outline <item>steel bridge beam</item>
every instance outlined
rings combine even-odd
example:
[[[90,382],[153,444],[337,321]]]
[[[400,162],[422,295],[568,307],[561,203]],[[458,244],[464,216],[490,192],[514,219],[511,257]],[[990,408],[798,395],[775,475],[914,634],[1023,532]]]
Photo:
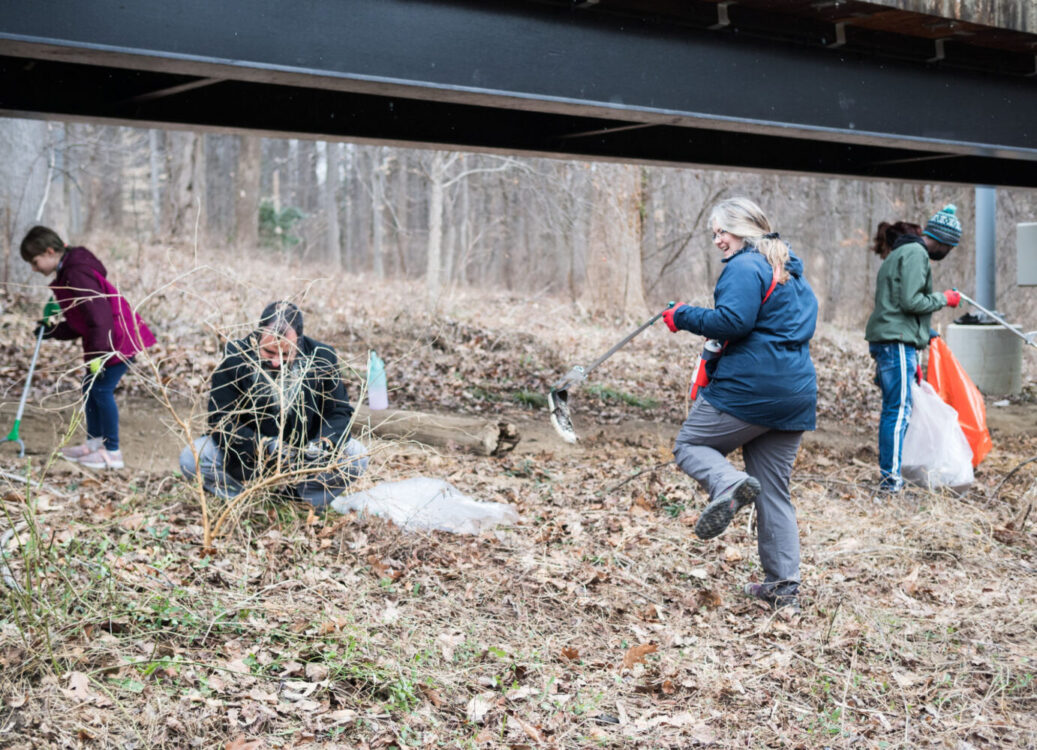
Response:
[[[957,70],[864,53],[755,38],[519,0],[486,3],[421,0],[164,0],[76,0],[6,0],[0,7],[0,113],[150,125],[166,125],[552,155],[881,178],[1037,187],[1037,78]]]

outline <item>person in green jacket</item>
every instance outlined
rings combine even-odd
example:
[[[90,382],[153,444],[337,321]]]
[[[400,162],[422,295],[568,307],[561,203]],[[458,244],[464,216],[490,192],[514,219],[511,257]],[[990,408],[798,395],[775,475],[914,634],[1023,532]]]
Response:
[[[918,351],[927,347],[930,339],[930,320],[933,312],[946,306],[957,307],[961,295],[953,289],[934,295],[930,260],[942,261],[959,242],[962,228],[954,205],[947,205],[928,221],[924,229],[906,222],[879,223],[872,250],[884,258],[877,277],[874,309],[868,321],[865,334],[872,358],[876,361],[876,381],[882,392],[882,407],[879,426],[879,460],[881,475],[880,492],[897,493],[904,487],[901,472],[902,449],[912,407],[910,380],[918,371]]]

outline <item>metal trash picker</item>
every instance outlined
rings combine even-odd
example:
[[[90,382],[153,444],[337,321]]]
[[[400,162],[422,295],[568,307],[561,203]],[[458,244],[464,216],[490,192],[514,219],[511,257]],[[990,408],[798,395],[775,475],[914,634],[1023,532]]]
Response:
[[[1037,331],[1032,331],[1024,334],[1017,326],[1013,326],[995,313],[987,309],[963,293],[959,292],[961,299],[967,302],[1013,333],[1021,338],[1028,344],[1037,348]]]
[[[661,318],[666,309],[672,308],[675,303],[671,301],[664,310],[658,313],[627,335],[601,356],[588,366],[575,366],[552,386],[547,397],[551,423],[563,440],[569,443],[576,443],[578,438],[572,421],[567,391],[585,381],[588,374],[655,322]]]
[[[40,324],[35,347],[30,364],[13,425],[7,436],[1,442],[16,442],[20,447],[19,458],[25,457],[25,446],[23,441],[20,437],[20,424],[30,389],[33,375],[43,339],[44,325]]]

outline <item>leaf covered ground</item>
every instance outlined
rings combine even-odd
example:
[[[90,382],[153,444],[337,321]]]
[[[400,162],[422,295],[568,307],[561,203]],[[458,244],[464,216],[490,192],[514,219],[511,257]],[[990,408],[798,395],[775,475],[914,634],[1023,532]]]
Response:
[[[126,442],[130,468],[116,476],[93,476],[52,458],[53,440],[69,424],[77,384],[75,347],[46,342],[28,414],[34,425],[52,424],[45,443],[30,444],[29,461],[0,456],[3,548],[10,564],[0,612],[0,747],[678,748],[689,747],[1031,747],[1037,745],[1037,627],[1034,519],[1024,517],[1037,489],[1037,464],[1026,466],[998,487],[1010,470],[1037,452],[1033,387],[1005,407],[990,407],[995,446],[967,497],[912,491],[892,501],[875,501],[877,398],[860,332],[822,329],[812,347],[821,387],[820,429],[803,443],[792,483],[803,545],[803,615],[777,616],[739,594],[742,583],[760,578],[751,516],[745,513],[719,539],[702,543],[690,532],[705,496],[668,462],[698,341],[653,328],[606,363],[573,399],[580,444],[570,447],[553,437],[540,402],[550,382],[576,364],[587,364],[637,324],[589,317],[559,301],[487,293],[455,294],[433,315],[421,311],[419,284],[342,277],[318,281],[258,263],[235,278],[210,270],[172,283],[153,269],[159,258],[118,281],[154,324],[163,346],[125,382],[123,396],[168,460],[134,461],[134,442]],[[517,423],[524,440],[510,455],[485,457],[377,440],[367,483],[417,476],[442,477],[475,498],[514,503],[522,521],[479,537],[405,533],[379,518],[311,514],[305,508],[260,501],[248,508],[212,553],[203,547],[197,498],[172,469],[182,440],[169,411],[197,415],[222,338],[240,334],[288,277],[313,335],[337,345],[358,392],[369,347],[386,359],[394,406],[495,416]],[[1,388],[7,425],[28,363],[33,290],[4,298]]]

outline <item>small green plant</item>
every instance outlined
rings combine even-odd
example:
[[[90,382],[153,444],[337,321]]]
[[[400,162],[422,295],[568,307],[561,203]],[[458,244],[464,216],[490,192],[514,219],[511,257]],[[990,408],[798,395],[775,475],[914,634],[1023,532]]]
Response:
[[[628,405],[647,410],[656,408],[659,405],[657,399],[639,397],[610,387],[596,384],[592,384],[585,390],[604,401],[616,401],[624,403]]]
[[[685,503],[674,501],[669,501],[664,495],[660,495],[659,500],[665,512],[671,519],[675,519],[679,517],[686,507]]]
[[[523,389],[514,393],[512,397],[518,403],[526,407],[539,409],[547,407],[547,398],[540,392]]]
[[[299,237],[293,234],[291,230],[296,223],[305,217],[304,213],[296,207],[287,206],[277,211],[271,201],[263,201],[260,206],[259,215],[259,232],[261,242],[267,247],[279,249],[286,249],[297,244],[301,241]]]
[[[480,386],[472,386],[467,389],[468,394],[474,399],[483,401],[498,402],[502,400],[501,395]]]
[[[413,677],[401,675],[391,681],[385,686],[389,696],[386,705],[387,709],[408,713],[416,707],[420,701],[418,687]]]

